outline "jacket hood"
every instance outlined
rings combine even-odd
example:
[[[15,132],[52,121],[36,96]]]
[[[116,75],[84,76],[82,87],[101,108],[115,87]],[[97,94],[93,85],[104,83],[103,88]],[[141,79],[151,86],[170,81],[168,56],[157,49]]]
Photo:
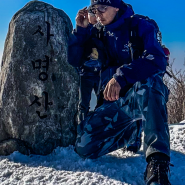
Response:
[[[115,20],[111,24],[104,26],[106,30],[113,30],[117,29],[121,26],[122,26],[125,21],[125,19],[130,17],[135,14],[134,13],[134,12],[131,5],[127,4],[123,2],[123,3],[116,17],[115,16]],[[118,14],[122,13],[121,14],[121,15]]]

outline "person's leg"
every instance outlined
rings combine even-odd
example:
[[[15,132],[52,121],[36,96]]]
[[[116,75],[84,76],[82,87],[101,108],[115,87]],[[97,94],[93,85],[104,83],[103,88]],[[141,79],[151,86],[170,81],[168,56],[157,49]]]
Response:
[[[78,127],[78,132],[76,144],[76,151],[81,157],[94,159],[117,149],[122,148],[127,145],[128,142],[134,138],[137,133],[137,128],[136,121],[142,119],[142,115],[138,110],[136,115],[136,111],[138,108],[137,104],[135,104],[135,98],[134,94],[135,90],[133,87],[128,93],[125,98],[121,98],[117,101],[111,102],[105,101],[103,105],[98,108],[89,116],[83,121],[81,123]]]
[[[103,90],[101,90],[97,96],[97,104],[95,108],[95,110],[99,107],[103,105],[104,101],[104,99]]]
[[[168,98],[168,90],[159,76],[157,76],[147,80],[147,81],[143,86],[147,86],[147,88],[141,88],[139,95],[145,94],[143,101],[143,112],[145,116],[146,120],[143,125],[144,125],[144,148],[146,155],[146,160],[148,164],[145,171],[144,176],[145,181],[147,185],[170,185],[168,177],[170,165],[170,144],[169,140],[170,140],[168,125],[167,120],[167,112],[166,105]],[[147,90],[144,93],[144,89],[149,89]]]
[[[81,121],[84,120],[87,115],[89,111],[90,106],[91,94],[94,84],[93,79],[92,81],[92,77],[81,76],[80,79],[79,96],[78,112],[77,117],[78,124],[80,124]]]
[[[94,78],[94,86],[93,87],[97,100],[96,104],[95,109],[101,106],[102,104],[103,106],[103,100],[104,102],[103,95],[103,91],[99,89],[101,89],[101,81],[100,76],[96,76],[98,77]]]
[[[160,77],[156,76],[148,79],[142,84],[137,82],[129,91],[124,98],[121,98],[117,101],[104,103],[101,107],[97,108],[93,114],[85,119],[78,127],[78,134],[76,144],[76,152],[81,156],[87,158],[96,158],[100,156],[120,148],[123,148],[137,134],[137,128],[136,121],[142,119],[145,121],[143,126],[145,135],[144,140],[144,144],[147,157],[154,153],[162,153],[168,156],[170,153],[169,136],[167,120],[166,103],[168,95],[168,91],[162,81]]]
[[[147,121],[143,122],[144,136],[144,149],[146,153],[146,159],[151,155],[155,153],[162,153],[169,157],[170,157],[170,138],[168,124],[167,119],[167,109],[166,104],[168,100],[168,97],[169,91],[165,85],[164,84],[161,77],[160,76],[157,76],[150,78],[146,81],[147,82],[142,84],[140,91],[137,92],[141,98],[137,98],[142,100],[142,96],[143,98],[143,108],[142,106],[144,116],[146,120]],[[144,96],[141,94],[143,93],[145,94]],[[143,91],[145,90],[146,92]]]
[[[138,120],[137,122],[136,120],[137,130],[137,134],[133,141],[129,141],[131,142],[127,144],[126,148],[124,148],[124,150],[129,151],[136,153],[138,152],[141,147],[142,140],[141,136],[142,138],[142,122],[143,122],[142,120]]]

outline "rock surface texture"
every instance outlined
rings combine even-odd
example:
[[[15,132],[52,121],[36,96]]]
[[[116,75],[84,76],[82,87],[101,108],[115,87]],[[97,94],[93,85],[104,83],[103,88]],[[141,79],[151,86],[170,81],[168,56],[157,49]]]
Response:
[[[10,23],[5,45],[2,61],[2,65],[0,75],[0,155],[7,155],[16,150],[24,154],[30,153],[44,155],[51,153],[57,146],[68,146],[74,144],[76,137],[75,133],[74,117],[77,110],[78,96],[78,76],[74,68],[67,63],[67,47],[68,37],[72,29],[71,21],[64,11],[57,9],[50,5],[39,1],[32,1],[15,14]]]

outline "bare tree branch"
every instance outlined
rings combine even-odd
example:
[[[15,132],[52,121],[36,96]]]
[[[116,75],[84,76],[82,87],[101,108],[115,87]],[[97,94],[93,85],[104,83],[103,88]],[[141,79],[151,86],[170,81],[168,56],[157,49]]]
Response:
[[[185,70],[175,70],[173,69],[173,65],[175,61],[175,57],[171,63],[170,63],[168,67],[168,71],[170,74],[170,76],[165,75],[164,80],[164,82],[169,89],[170,91],[169,100],[167,104],[168,110],[168,122],[171,123],[176,123],[181,121],[185,119]],[[184,67],[185,65],[185,60],[184,62]],[[170,77],[171,75],[171,79]]]

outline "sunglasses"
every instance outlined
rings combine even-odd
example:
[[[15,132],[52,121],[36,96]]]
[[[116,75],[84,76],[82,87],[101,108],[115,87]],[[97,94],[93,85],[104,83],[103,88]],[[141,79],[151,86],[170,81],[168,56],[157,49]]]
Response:
[[[101,13],[105,13],[108,7],[109,6],[98,6],[100,7],[95,8],[97,7],[93,7],[89,9],[89,13],[93,14],[97,14],[98,12]]]

